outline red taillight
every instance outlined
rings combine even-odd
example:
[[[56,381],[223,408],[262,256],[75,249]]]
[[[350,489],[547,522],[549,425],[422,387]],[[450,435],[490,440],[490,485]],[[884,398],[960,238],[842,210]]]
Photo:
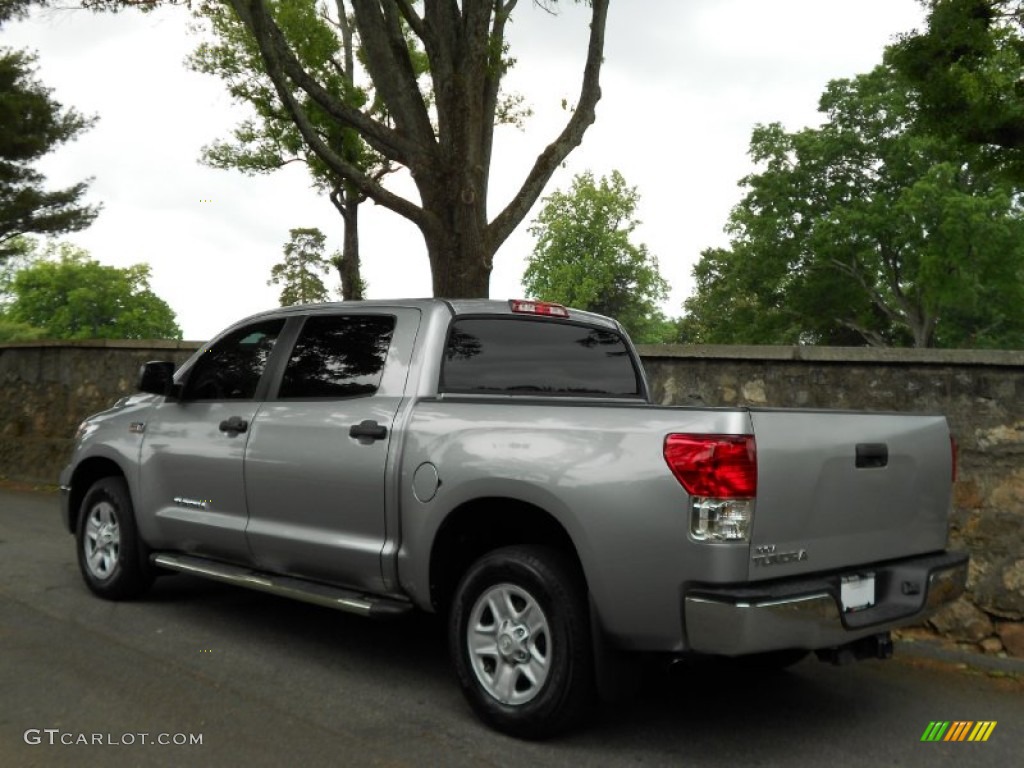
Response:
[[[757,468],[755,442],[753,435],[709,435],[671,434],[666,437],[664,448],[664,457],[672,472],[691,496],[715,498],[752,498],[756,496],[757,484]]]
[[[953,483],[957,482],[958,478],[958,444],[956,438],[951,433],[950,437],[951,453],[951,474]]]
[[[509,304],[512,312],[545,316],[568,318],[569,314],[568,310],[562,305],[550,302],[546,302],[526,300],[510,300]]]

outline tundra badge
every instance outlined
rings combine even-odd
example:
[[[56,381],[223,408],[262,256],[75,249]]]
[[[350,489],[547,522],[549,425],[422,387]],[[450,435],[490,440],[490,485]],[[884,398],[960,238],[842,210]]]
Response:
[[[776,552],[776,545],[758,545],[754,547],[754,553],[752,558],[754,565],[758,567],[792,563],[808,560],[808,555],[806,550],[802,549],[786,552]]]

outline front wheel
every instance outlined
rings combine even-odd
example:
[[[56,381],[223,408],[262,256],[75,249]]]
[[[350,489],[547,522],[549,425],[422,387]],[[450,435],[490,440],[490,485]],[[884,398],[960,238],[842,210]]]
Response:
[[[153,569],[145,559],[144,545],[138,536],[130,494],[124,479],[119,477],[105,477],[95,482],[86,493],[79,512],[76,535],[76,546],[80,570],[87,585],[92,592],[107,599],[118,600],[136,597],[146,591],[153,581]]]
[[[548,548],[519,546],[496,550],[480,558],[465,574],[456,592],[449,620],[449,646],[463,693],[477,714],[488,724],[508,734],[525,738],[544,738],[571,727],[582,718],[594,697],[594,673],[585,583],[577,567],[564,554]]]

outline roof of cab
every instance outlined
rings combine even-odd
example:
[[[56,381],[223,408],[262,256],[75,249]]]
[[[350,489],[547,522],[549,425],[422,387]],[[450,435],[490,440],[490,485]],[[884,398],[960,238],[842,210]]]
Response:
[[[361,309],[384,309],[392,307],[406,307],[424,310],[435,310],[440,307],[445,307],[455,315],[501,314],[506,315],[513,315],[510,300],[467,299],[413,298],[415,299],[391,299],[320,303],[296,305],[276,308],[257,313],[235,323],[233,327],[245,322],[264,317],[308,313],[331,313],[348,310]],[[615,329],[618,325],[614,320],[605,316],[582,310],[569,308],[570,319]]]

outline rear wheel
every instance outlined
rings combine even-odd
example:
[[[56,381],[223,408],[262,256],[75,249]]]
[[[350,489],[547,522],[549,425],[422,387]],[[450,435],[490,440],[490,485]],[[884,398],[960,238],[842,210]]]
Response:
[[[579,722],[593,700],[594,684],[592,651],[585,585],[577,567],[562,553],[547,548],[518,546],[499,549],[484,556],[471,566],[457,589],[449,621],[449,644],[457,674],[466,699],[484,721],[504,733],[525,738],[542,738],[562,731]]]
[[[138,536],[130,494],[123,477],[105,477],[95,482],[85,495],[79,512],[76,536],[77,552],[80,570],[89,589],[99,596],[112,600],[129,599],[141,595],[152,584],[154,571],[145,558],[145,548]]]

